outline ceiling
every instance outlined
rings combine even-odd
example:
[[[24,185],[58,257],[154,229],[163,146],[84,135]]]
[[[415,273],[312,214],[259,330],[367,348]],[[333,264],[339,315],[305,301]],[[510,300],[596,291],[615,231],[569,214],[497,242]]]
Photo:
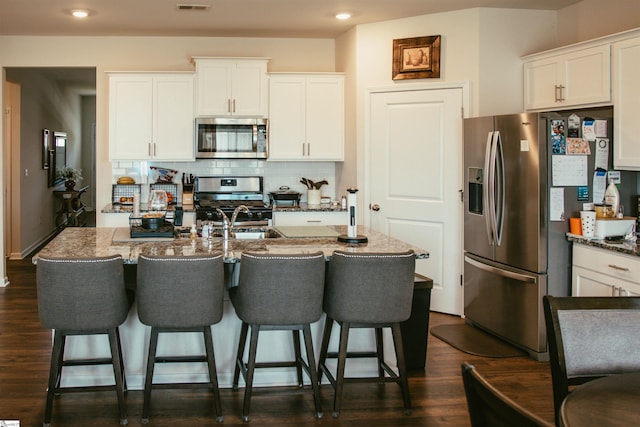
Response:
[[[558,10],[582,0],[0,0],[0,35],[137,36],[189,36],[335,38],[356,25],[414,16],[479,7]],[[91,15],[82,21],[70,16],[69,10],[83,8],[91,10]],[[203,11],[179,10],[178,4],[210,6]],[[349,21],[339,21],[334,17],[337,12],[349,12],[353,16]]]

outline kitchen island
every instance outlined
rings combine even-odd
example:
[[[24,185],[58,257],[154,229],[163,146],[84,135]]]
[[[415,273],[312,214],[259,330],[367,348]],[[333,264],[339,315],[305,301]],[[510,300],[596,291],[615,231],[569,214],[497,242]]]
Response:
[[[334,250],[343,250],[355,252],[392,252],[413,249],[419,259],[429,258],[426,251],[367,228],[359,227],[358,234],[368,236],[368,244],[354,245],[338,242],[335,237],[244,239],[230,239],[226,245],[221,237],[210,239],[181,237],[155,240],[118,238],[128,229],[110,228],[66,228],[32,258],[35,264],[39,256],[76,258],[121,255],[125,263],[134,268],[139,255],[169,255],[182,256],[222,252],[226,266],[237,272],[243,250],[270,254],[324,252],[328,262]],[[120,328],[128,389],[143,389],[150,329],[139,321],[135,302],[125,322]],[[212,328],[219,383],[221,387],[231,387],[241,322],[236,315],[229,299],[225,297],[223,319]],[[271,331],[262,339],[258,349],[258,359],[262,361],[290,360],[294,355],[289,332]],[[173,382],[206,381],[207,373],[205,364],[167,364],[168,366],[157,365],[154,377],[157,382]],[[200,333],[161,334],[158,344],[158,356],[171,349],[171,354],[190,354],[194,351],[205,351]],[[63,386],[111,383],[113,376],[110,365],[89,367],[69,367],[63,378]],[[103,357],[109,353],[108,342],[105,336],[68,337],[65,357]],[[295,369],[279,368],[257,371],[254,381],[254,386],[281,385],[297,385]],[[374,342],[373,332],[366,330],[354,330],[349,343],[355,349],[371,349]],[[361,359],[350,362],[349,369],[357,375],[376,375],[376,363]],[[318,355],[325,316],[311,326],[315,349]],[[391,367],[396,364],[390,334],[385,336],[385,353]],[[346,233],[346,226],[327,226],[339,233]],[[334,335],[331,346],[336,349],[337,339]],[[176,276],[176,286],[180,286],[180,278]]]

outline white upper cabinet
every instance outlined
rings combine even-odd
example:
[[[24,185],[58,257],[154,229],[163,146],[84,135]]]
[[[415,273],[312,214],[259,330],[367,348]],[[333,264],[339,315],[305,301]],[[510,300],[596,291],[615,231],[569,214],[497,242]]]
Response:
[[[269,160],[297,160],[344,161],[344,78],[342,74],[330,73],[314,73],[294,74],[284,73],[270,75],[269,92]]]
[[[609,44],[602,44],[596,46],[567,49],[528,56],[524,60],[524,106],[525,110],[555,109],[611,102],[611,80],[610,75],[611,61]]]
[[[146,160],[151,159],[181,161],[191,161],[195,160],[194,143],[194,80],[193,73],[109,73],[109,159],[114,160]]]
[[[626,170],[640,170],[640,36],[614,43],[612,52],[613,62],[612,68],[613,72],[614,135],[614,168]]]
[[[267,58],[193,58],[196,68],[196,116],[252,116],[267,117],[268,99]]]

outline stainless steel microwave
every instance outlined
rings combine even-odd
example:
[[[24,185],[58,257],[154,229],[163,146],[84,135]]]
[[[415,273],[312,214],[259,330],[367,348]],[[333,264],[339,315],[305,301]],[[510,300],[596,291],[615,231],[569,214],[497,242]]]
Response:
[[[229,118],[209,117],[209,118],[195,118],[196,152],[196,158],[201,159],[222,158],[226,159],[239,158],[266,159],[268,155],[268,119],[260,118]]]

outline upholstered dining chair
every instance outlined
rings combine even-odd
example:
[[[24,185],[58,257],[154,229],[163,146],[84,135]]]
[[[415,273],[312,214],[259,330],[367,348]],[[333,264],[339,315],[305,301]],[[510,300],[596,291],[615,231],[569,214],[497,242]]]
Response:
[[[142,323],[151,327],[144,391],[144,398],[142,414],[142,424],[148,423],[152,388],[211,388],[214,394],[214,406],[217,422],[223,422],[211,326],[221,321],[223,310],[224,286],[223,258],[221,253],[203,256],[152,256],[140,255],[138,259],[137,285],[136,294],[139,318]],[[173,384],[152,382],[156,363],[206,363],[209,377],[208,382],[197,382]],[[184,355],[157,354],[158,337],[160,333],[170,334],[196,332],[202,334],[206,354]]]
[[[40,322],[46,328],[52,329],[54,335],[44,419],[44,426],[51,424],[54,395],[67,392],[116,390],[120,416],[120,425],[127,425],[127,418],[124,397],[126,384],[120,338],[118,328],[126,319],[129,308],[125,287],[122,257],[118,256],[79,259],[38,257],[36,271],[38,307]],[[63,366],[112,365],[116,385],[101,385],[72,387],[62,386]],[[65,346],[67,337],[81,335],[107,335],[110,348],[110,357],[105,357],[65,360]]]
[[[562,402],[574,387],[594,379],[609,375],[629,372],[640,371],[640,297],[561,297],[545,296],[543,300],[553,389],[555,417],[558,424]]]
[[[231,288],[229,294],[237,315],[242,322],[232,389],[238,390],[240,373],[245,381],[245,388],[242,417],[245,422],[250,421],[250,408],[255,368],[296,367],[298,387],[303,387],[302,370],[310,377],[315,407],[315,414],[318,419],[323,417],[310,324],[321,319],[325,273],[325,257],[322,252],[274,255],[245,252],[242,255],[238,286]],[[292,331],[294,361],[285,361],[257,362],[258,337],[261,331]],[[302,358],[300,344],[300,334],[302,330],[305,345],[306,361]],[[243,361],[249,327],[251,331],[247,362]]]
[[[472,427],[553,427],[549,423],[523,408],[499,391],[477,372],[474,366],[465,361],[462,365],[462,376]]]
[[[353,253],[345,251],[335,251],[330,261],[323,305],[326,316],[319,361],[319,380],[324,373],[334,388],[333,416],[337,418],[341,409],[343,389],[345,382],[396,382],[400,387],[402,392],[405,414],[411,414],[411,407],[400,323],[410,318],[414,285],[415,253],[411,251],[396,253]],[[374,377],[345,377],[345,369],[346,359],[351,358],[377,358],[378,375]],[[375,331],[376,348],[372,351],[347,351],[349,332],[353,328],[369,328]],[[391,329],[396,355],[397,373],[384,361],[383,327]],[[333,322],[340,324],[339,352],[329,352],[329,345]],[[337,358],[337,367],[334,375],[326,364],[327,358]]]

